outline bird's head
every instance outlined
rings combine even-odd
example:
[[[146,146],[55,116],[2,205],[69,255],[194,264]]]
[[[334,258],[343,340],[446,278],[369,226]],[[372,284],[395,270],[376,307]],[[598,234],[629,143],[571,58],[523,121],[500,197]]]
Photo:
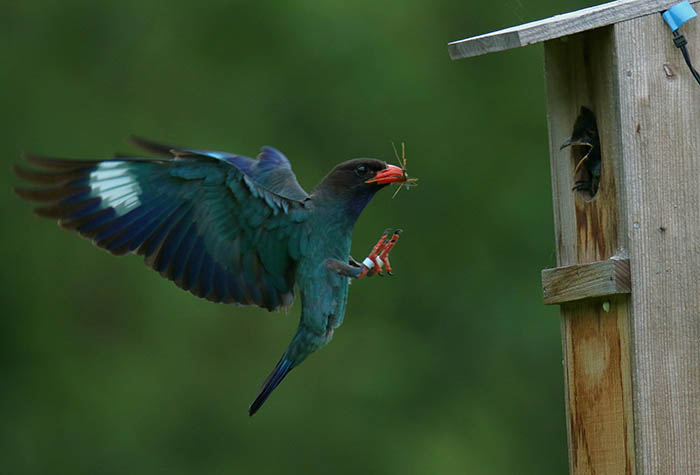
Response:
[[[572,132],[572,136],[563,143],[559,149],[563,149],[570,146],[579,146],[594,147],[599,145],[599,139],[597,131],[595,116],[591,110],[582,106],[579,115],[576,120]]]
[[[318,189],[340,196],[357,196],[372,195],[380,189],[391,183],[398,183],[406,180],[404,172],[400,167],[388,164],[380,160],[369,158],[358,158],[341,163],[331,170],[319,185]]]
[[[402,168],[377,159],[367,158],[358,158],[338,164],[322,181],[315,190],[314,195],[333,201],[340,200],[348,205],[350,213],[356,218],[376,192],[390,184],[405,182],[407,178]]]

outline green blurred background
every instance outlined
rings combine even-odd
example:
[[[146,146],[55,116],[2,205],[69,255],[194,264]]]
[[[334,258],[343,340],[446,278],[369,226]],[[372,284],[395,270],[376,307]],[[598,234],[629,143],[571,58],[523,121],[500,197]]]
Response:
[[[586,6],[592,2],[541,0],[478,3],[452,0],[325,2],[319,0],[290,2],[4,1],[0,7],[0,105],[0,144],[3,160],[1,211],[3,224],[0,344],[0,473],[212,473],[559,474],[567,469],[558,309],[542,305],[539,270],[555,264],[541,47],[531,47],[454,62],[447,56],[446,42]],[[311,357],[280,386],[259,414],[249,419],[246,408],[297,328],[298,304],[287,315],[200,301],[146,268],[136,256],[117,259],[37,216],[9,191],[16,182],[9,169],[23,151],[94,159],[130,149],[123,139],[132,133],[184,145],[255,155],[262,144],[274,145],[290,157],[303,186],[310,190],[336,162],[358,156],[372,156],[394,162],[390,141],[406,141],[409,171],[420,178],[420,186],[391,199],[391,192],[380,193],[360,218],[354,235],[353,254],[362,258],[387,225],[407,230],[392,256],[397,276],[354,282],[345,322],[330,345]]]

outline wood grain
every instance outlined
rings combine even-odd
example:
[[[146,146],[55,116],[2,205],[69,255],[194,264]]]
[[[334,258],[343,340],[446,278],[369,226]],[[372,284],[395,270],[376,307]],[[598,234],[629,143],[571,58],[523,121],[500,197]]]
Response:
[[[630,274],[630,264],[628,259],[609,259],[605,261],[546,269],[542,271],[542,280],[544,304],[557,304],[594,297],[630,293],[631,289]]]
[[[619,0],[564,14],[559,15],[481,35],[452,42],[447,45],[451,59],[460,59],[537,43],[569,35],[660,12],[678,3],[680,0]],[[695,0],[691,4],[699,2]]]
[[[623,375],[630,375],[628,328],[629,296],[610,296],[603,299],[594,299],[562,305],[563,346],[566,357],[564,368],[569,397],[568,401],[567,424],[570,429],[570,473],[575,474],[608,474],[613,475],[634,473],[634,448],[631,401],[630,396],[632,392],[630,378]],[[603,302],[609,302],[608,311],[604,309]]]
[[[628,204],[628,212],[623,216],[627,223],[633,285],[631,307],[632,321],[631,328],[637,461],[640,473],[700,474],[700,88],[693,80],[679,52],[672,44],[667,27],[655,17],[644,17],[616,25],[614,37],[618,60],[618,72],[620,113],[623,171],[621,192]],[[690,53],[696,63],[700,62],[700,21],[694,19],[680,29],[688,41]]]
[[[625,207],[617,192],[621,175],[620,152],[620,125],[615,102],[611,99],[618,87],[612,26],[570,36],[567,41],[552,40],[545,43],[545,64],[550,152],[558,267],[580,265],[607,260],[614,256],[625,256],[624,237],[626,233]],[[570,472],[574,474],[635,474],[635,460],[629,339],[629,294],[600,299],[589,299],[563,304],[561,308],[562,345],[564,361]],[[570,149],[560,150],[561,143],[570,136],[581,106],[586,106],[595,113],[601,142],[602,172],[599,191],[593,199],[579,192],[572,192],[575,155]],[[610,301],[610,313],[603,310],[603,301]]]
[[[632,293],[580,300],[561,304],[561,319],[570,473],[613,474],[700,474],[700,88],[695,84],[678,50],[673,47],[669,30],[657,14],[679,0],[622,0],[452,43],[448,47],[453,60],[544,41],[550,154],[558,267],[588,265],[617,256],[629,258]],[[572,191],[574,150],[559,151],[559,146],[570,134],[580,107],[585,105],[596,114],[602,149],[603,167],[599,191],[595,197]],[[692,56],[700,63],[700,21],[691,21],[682,27]]]

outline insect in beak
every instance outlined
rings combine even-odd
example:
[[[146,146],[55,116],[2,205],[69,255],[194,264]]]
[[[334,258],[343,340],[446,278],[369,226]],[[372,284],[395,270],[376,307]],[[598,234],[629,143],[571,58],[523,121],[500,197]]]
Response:
[[[401,145],[402,153],[400,158],[399,156],[396,147],[392,140],[392,146],[396,157],[401,169],[403,173],[403,180],[399,184],[399,186],[394,194],[393,193],[392,199],[395,198],[399,191],[404,187],[408,190],[413,186],[417,186],[418,178],[409,177],[407,173],[407,167],[406,165],[407,161],[405,153],[405,142],[402,142]]]

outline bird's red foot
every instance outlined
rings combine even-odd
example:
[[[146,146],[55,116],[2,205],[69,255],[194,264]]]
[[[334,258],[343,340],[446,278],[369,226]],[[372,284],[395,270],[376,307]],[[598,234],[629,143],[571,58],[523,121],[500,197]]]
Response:
[[[357,276],[360,278],[377,274],[382,275],[382,267],[383,265],[389,275],[392,275],[392,269],[388,257],[391,250],[395,245],[402,230],[398,229],[394,230],[392,234],[392,229],[386,229],[379,240],[375,245],[369,255],[362,263],[363,271]]]

